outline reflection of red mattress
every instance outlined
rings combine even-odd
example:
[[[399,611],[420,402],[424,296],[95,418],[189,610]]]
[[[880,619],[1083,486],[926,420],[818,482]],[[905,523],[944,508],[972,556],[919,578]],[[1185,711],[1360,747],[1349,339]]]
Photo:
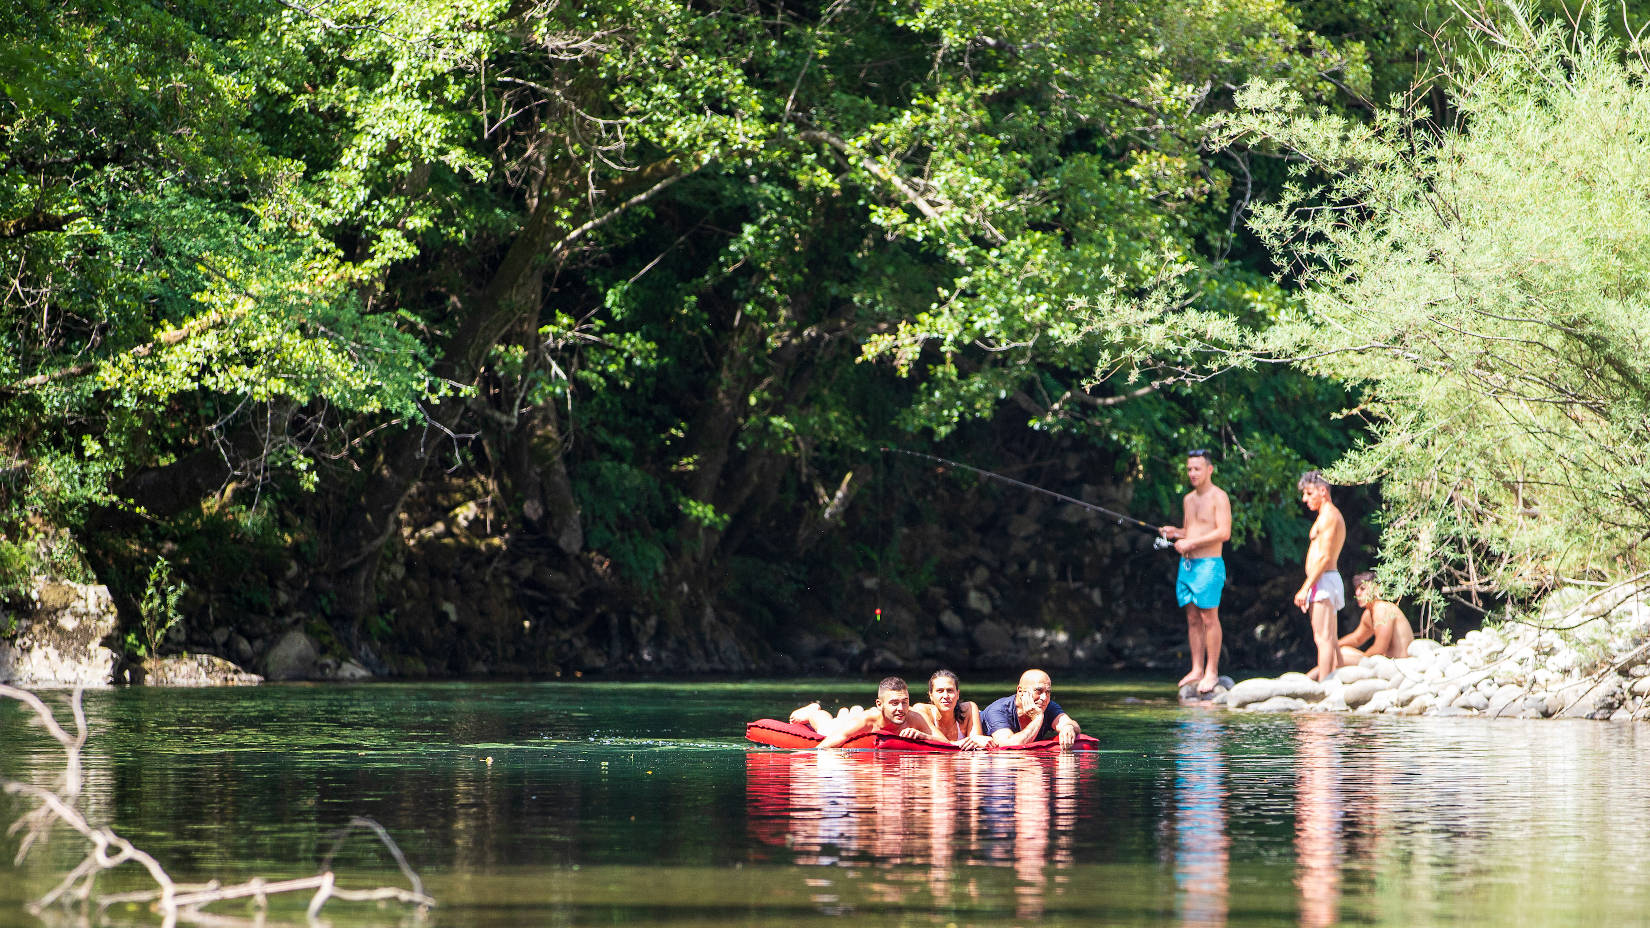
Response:
[[[789,749],[812,749],[824,738],[811,727],[772,719],[760,719],[747,724],[746,738],[760,744]],[[844,749],[947,753],[962,750],[955,745],[902,737],[894,734],[879,734],[865,733],[850,739],[842,745]],[[1046,750],[1059,748],[1058,740],[1051,739],[1015,746],[994,746],[990,750]],[[1072,746],[1073,750],[1098,750],[1098,740],[1092,736],[1081,734]]]

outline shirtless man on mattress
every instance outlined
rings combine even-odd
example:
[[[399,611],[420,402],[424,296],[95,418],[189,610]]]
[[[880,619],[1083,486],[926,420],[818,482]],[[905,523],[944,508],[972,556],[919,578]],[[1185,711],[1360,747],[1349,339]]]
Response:
[[[808,725],[825,737],[817,748],[834,748],[863,733],[896,734],[907,738],[933,740],[949,743],[941,736],[936,734],[922,714],[912,710],[908,686],[902,678],[890,675],[879,683],[876,702],[872,708],[853,707],[841,709],[834,717],[816,702],[800,707],[790,715],[789,722]]]

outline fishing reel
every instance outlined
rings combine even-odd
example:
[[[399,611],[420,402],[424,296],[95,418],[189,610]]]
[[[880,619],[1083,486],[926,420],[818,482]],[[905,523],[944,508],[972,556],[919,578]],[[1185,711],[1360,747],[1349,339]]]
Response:
[[[1166,538],[1159,536],[1154,539],[1153,545],[1155,549],[1160,550],[1173,549],[1173,542]]]

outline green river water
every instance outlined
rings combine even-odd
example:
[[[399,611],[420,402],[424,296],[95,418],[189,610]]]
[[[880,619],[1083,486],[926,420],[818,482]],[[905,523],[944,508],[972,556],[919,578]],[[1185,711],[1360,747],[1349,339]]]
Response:
[[[1650,925],[1650,727],[1587,722],[1242,715],[1178,707],[1159,681],[1069,681],[1056,676],[1055,698],[1102,741],[1098,753],[953,755],[772,751],[743,741],[745,720],[783,715],[805,698],[868,700],[873,682],[564,682],[272,686],[221,690],[131,689],[88,693],[87,810],[157,857],[178,880],[297,876],[313,872],[334,830],[357,814],[376,818],[396,839],[440,905],[419,922],[400,909],[333,902],[322,913],[328,925],[514,926],[519,925],[1145,925]],[[22,907],[77,860],[80,846],[62,832],[18,869],[10,865],[16,839],[0,838],[0,927],[75,924],[71,918],[36,919]],[[13,702],[0,701],[0,776],[38,780],[57,770],[58,754]],[[395,866],[367,840],[350,841],[336,859],[343,884],[397,883]],[[966,680],[963,696],[982,701],[1013,690],[1010,680]],[[146,910],[112,910],[111,924],[159,924]],[[267,922],[304,923],[300,902],[270,911]],[[215,911],[253,925],[248,906],[224,903]],[[22,809],[17,799],[0,796],[5,822]],[[129,873],[109,885],[139,887],[141,874]]]

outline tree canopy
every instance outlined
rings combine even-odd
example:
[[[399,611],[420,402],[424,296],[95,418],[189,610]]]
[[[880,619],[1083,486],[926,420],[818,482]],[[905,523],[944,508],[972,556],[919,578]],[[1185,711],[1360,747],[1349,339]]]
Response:
[[[1410,589],[1531,596],[1569,579],[1615,579],[1642,571],[1650,528],[1642,503],[1650,477],[1645,348],[1650,322],[1650,84],[1640,41],[1624,49],[1597,17],[1586,29],[1540,23],[1516,6],[1479,20],[1453,56],[1445,89],[1455,117],[1442,126],[1412,108],[1385,108],[1366,122],[1324,113],[1277,83],[1259,83],[1245,92],[1229,125],[1234,139],[1265,140],[1297,158],[1294,181],[1257,213],[1256,227],[1300,287],[1300,309],[1270,333],[1272,348],[1316,373],[1360,383],[1371,437],[1335,469],[1348,482],[1380,482],[1385,500],[1384,575]]]
[[[1342,471],[1361,480],[1400,473],[1391,450],[1421,433],[1420,384],[1337,343],[1315,367],[1229,367],[1227,357],[1300,312],[1335,319],[1329,303],[1372,307],[1375,274],[1345,270],[1375,257],[1381,209],[1443,203],[1490,224],[1518,205],[1485,166],[1481,190],[1448,169],[1495,123],[1492,95],[1619,55],[1567,51],[1539,67],[1468,54],[1444,105],[1429,90],[1439,62],[1419,7],[1351,4],[1332,10],[1267,0],[1186,3],[952,0],[907,3],[450,0],[24,2],[0,15],[0,273],[5,275],[0,515],[14,572],[81,556],[98,574],[146,577],[158,553],[182,544],[181,573],[230,536],[301,548],[326,583],[319,607],[352,635],[380,612],[379,568],[406,536],[406,502],[434,484],[474,479],[512,530],[640,595],[740,596],[746,567],[811,557],[852,563],[853,544],[817,545],[846,518],[883,445],[936,444],[986,464],[997,449],[971,446],[981,422],[1052,436],[1093,453],[1096,482],[1120,484],[1148,517],[1173,516],[1184,451],[1212,445],[1238,501],[1238,538],[1292,554],[1301,530],[1288,501],[1299,470],[1338,459],[1366,427],[1337,413],[1356,405],[1379,430]],[[1399,489],[1390,552],[1446,551],[1465,523],[1430,517],[1428,535]],[[1631,330],[1614,328],[1586,354],[1595,380],[1629,392]],[[1461,119],[1435,143],[1371,101],[1404,85],[1432,117]],[[1567,264],[1539,287],[1579,286],[1616,267],[1620,301],[1631,301],[1631,235],[1596,269]],[[1633,217],[1576,200],[1568,245],[1598,240]],[[1414,275],[1365,325],[1417,317],[1405,300],[1469,278]],[[1346,173],[1314,188],[1288,176],[1288,158],[1343,138],[1309,166]],[[1530,362],[1499,340],[1455,369]],[[1293,153],[1214,143],[1237,130],[1279,139]],[[1521,166],[1530,178],[1594,175],[1562,159]],[[1243,221],[1246,208],[1282,196],[1257,227],[1270,252]],[[1535,337],[1521,336],[1550,356],[1578,357],[1581,348]],[[1474,493],[1492,495],[1496,459],[1482,456]],[[1559,434],[1570,407],[1547,401],[1543,428]],[[1485,384],[1449,401],[1479,417]],[[1556,474],[1532,475],[1517,486],[1557,486]],[[1569,513],[1546,488],[1541,512]]]

